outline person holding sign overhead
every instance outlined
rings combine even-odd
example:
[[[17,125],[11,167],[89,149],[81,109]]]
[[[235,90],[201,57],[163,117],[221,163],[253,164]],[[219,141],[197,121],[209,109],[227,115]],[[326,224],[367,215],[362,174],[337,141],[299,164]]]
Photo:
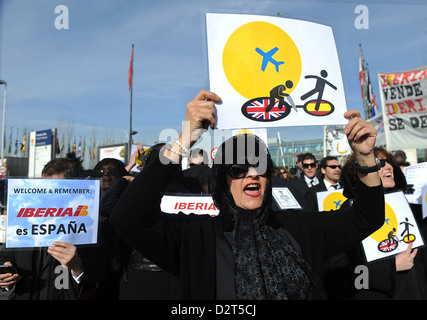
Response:
[[[268,148],[257,136],[250,134],[237,135],[224,142],[219,148],[212,167],[212,195],[219,214],[215,217],[204,215],[166,215],[160,211],[160,200],[170,179],[180,166],[180,161],[199,138],[204,129],[215,127],[216,104],[222,100],[213,92],[202,90],[187,105],[184,127],[179,138],[161,150],[147,167],[134,179],[121,196],[112,214],[111,222],[126,241],[161,268],[180,278],[181,282],[181,299],[271,299],[324,299],[325,295],[318,277],[324,258],[365,237],[380,227],[384,220],[384,197],[378,171],[359,175],[360,195],[351,208],[342,211],[341,215],[333,215],[291,210],[277,212],[271,210],[272,196],[271,176],[273,164]],[[344,114],[348,121],[346,132],[360,164],[367,167],[376,166],[373,151],[376,137],[376,129],[361,118],[358,111],[351,110]],[[152,182],[149,186],[146,181]]]

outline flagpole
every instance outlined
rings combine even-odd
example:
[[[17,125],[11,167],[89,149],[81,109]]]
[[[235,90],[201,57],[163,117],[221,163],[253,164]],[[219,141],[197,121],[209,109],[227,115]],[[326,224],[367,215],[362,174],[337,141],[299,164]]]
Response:
[[[385,99],[384,98],[384,91],[382,90],[382,86],[380,72],[378,72],[378,82],[380,94],[381,103],[382,113],[383,122],[383,126],[385,141],[385,149],[389,151],[390,151],[389,148],[390,143],[389,142],[389,130],[388,123],[384,103]]]
[[[130,88],[130,122],[129,137],[128,156],[128,162],[129,162],[131,158],[132,146],[132,133],[133,135],[132,126],[132,111],[133,91],[133,58],[134,48],[134,44],[132,44],[131,58],[130,67],[130,73],[129,78],[130,84],[129,82]]]
[[[4,84],[4,92],[3,109],[2,128],[2,132],[1,151],[1,161],[0,165],[3,165],[4,159],[4,148],[5,130],[5,119],[6,113],[5,115],[6,109],[6,101],[7,89],[7,85],[6,81],[0,80],[0,84]]]
[[[285,167],[285,163],[283,151],[282,146],[281,139],[279,131],[277,131],[278,141],[279,146],[280,150],[280,153],[282,161],[282,166]]]

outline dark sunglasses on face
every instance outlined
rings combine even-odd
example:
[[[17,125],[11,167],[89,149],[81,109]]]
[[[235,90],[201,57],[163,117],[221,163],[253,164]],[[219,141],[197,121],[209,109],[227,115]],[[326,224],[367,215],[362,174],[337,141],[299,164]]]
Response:
[[[105,174],[113,176],[117,175],[116,174],[116,170],[113,168],[109,168],[107,169],[102,169],[98,170],[99,175],[102,176]]]
[[[265,177],[267,174],[264,168],[263,172],[259,172],[261,171],[258,164],[254,165],[246,164],[235,164],[231,165],[227,165],[227,171],[231,178],[236,179],[241,179],[245,177],[249,171],[249,168],[252,167],[256,170],[257,174]]]
[[[328,167],[332,169],[336,169],[337,168],[341,169],[341,165],[328,165],[325,167]]]
[[[308,169],[309,167],[314,168],[316,167],[316,163],[308,163],[310,164],[305,163],[301,166],[305,169]]]
[[[381,168],[385,166],[387,162],[388,163],[391,165],[391,161],[387,159],[379,159],[381,167]]]

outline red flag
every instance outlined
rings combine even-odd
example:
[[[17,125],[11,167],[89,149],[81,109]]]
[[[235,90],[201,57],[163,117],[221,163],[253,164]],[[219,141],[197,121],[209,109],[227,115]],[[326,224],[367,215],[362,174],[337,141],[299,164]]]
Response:
[[[128,78],[129,84],[129,89],[130,91],[132,87],[133,73],[133,57],[134,45],[132,45],[131,56],[130,62],[129,75],[129,80]]]
[[[362,52],[360,50],[359,61],[359,77],[361,88],[362,99],[364,100],[365,98],[365,72],[363,62]]]
[[[55,143],[55,151],[57,155],[60,154],[61,151],[59,146],[59,142],[58,138],[56,138]]]

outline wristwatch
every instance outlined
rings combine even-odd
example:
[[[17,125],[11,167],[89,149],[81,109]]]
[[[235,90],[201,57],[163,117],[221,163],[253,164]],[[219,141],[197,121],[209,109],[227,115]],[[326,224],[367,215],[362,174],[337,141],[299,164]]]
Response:
[[[381,164],[380,160],[376,157],[375,156],[376,165],[368,167],[366,166],[360,166],[355,160],[354,166],[356,171],[360,173],[366,174],[368,173],[375,172],[381,169]]]

